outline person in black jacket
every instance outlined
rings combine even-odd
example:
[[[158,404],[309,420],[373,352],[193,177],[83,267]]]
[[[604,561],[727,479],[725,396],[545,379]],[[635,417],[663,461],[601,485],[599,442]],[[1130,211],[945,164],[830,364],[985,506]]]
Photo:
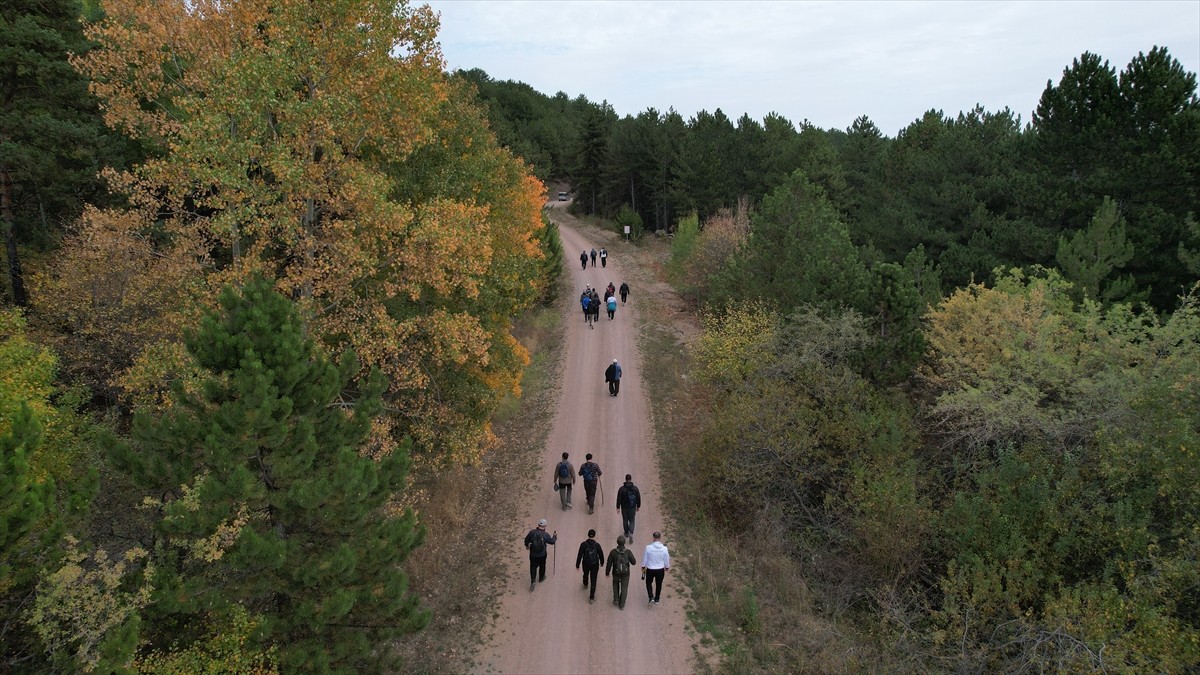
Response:
[[[642,502],[639,489],[632,483],[631,474],[626,474],[623,486],[619,489],[616,500],[616,508],[621,511],[624,535],[627,541],[631,543],[634,531],[636,514],[640,509]]]
[[[545,570],[548,551],[547,545],[556,545],[556,533],[550,534],[546,532],[547,522],[544,518],[538,521],[537,527],[529,532],[524,539],[524,547],[529,550],[530,560],[530,575],[531,581],[530,590],[533,591],[536,583],[545,581]]]
[[[600,566],[604,564],[605,557],[602,546],[594,538],[596,533],[594,529],[590,529],[586,540],[580,544],[576,561],[577,571],[582,565],[583,575],[583,585],[585,589],[590,589],[589,603],[594,603],[597,580]]]
[[[605,381],[608,385],[609,392],[610,396],[615,397],[619,394],[620,380],[622,376],[622,369],[617,360],[613,359],[612,363],[605,369]]]
[[[619,288],[619,292],[621,300],[622,305],[626,304],[627,298],[630,290],[628,284],[623,281]]]

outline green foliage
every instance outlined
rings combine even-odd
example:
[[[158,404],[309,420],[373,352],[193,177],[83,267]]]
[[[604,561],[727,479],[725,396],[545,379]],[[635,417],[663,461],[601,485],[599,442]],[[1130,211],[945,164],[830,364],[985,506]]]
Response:
[[[623,204],[615,219],[619,232],[623,235],[626,227],[629,227],[629,236],[632,241],[640,241],[644,234],[643,224],[642,219],[635,210],[628,205]]]
[[[1125,223],[1118,213],[1116,203],[1106,197],[1086,230],[1076,232],[1070,240],[1060,236],[1056,257],[1064,276],[1073,283],[1078,296],[1098,301],[1119,301],[1132,291],[1132,280],[1128,279],[1111,281],[1101,291],[1101,285],[1113,271],[1121,268],[1133,257],[1134,249],[1125,236]]]
[[[135,671],[151,675],[274,675],[280,672],[277,665],[276,648],[270,647],[265,650],[256,650],[249,647],[255,640],[261,621],[251,615],[242,607],[235,605],[226,619],[222,621],[206,620],[205,638],[186,646],[177,646],[169,651],[154,653],[137,659],[133,665]]]
[[[863,370],[874,381],[886,385],[901,382],[909,376],[924,352],[925,344],[920,320],[925,310],[921,295],[909,269],[893,263],[882,263],[871,270],[871,286],[867,296],[873,303],[871,314],[875,344],[863,353]]]
[[[699,242],[700,231],[698,214],[693,212],[677,221],[671,244],[671,254],[666,267],[675,280],[682,278],[688,265],[692,264],[696,248]]]
[[[279,667],[289,672],[357,672],[380,669],[389,662],[387,639],[421,627],[428,617],[409,593],[400,564],[423,537],[411,512],[397,512],[390,505],[403,486],[409,460],[403,448],[378,459],[362,453],[386,383],[376,374],[354,386],[350,380],[359,367],[351,355],[334,364],[314,344],[292,302],[277,294],[268,280],[254,279],[238,292],[228,287],[220,297],[220,311],[208,314],[186,340],[190,352],[210,376],[197,393],[173,389],[174,404],[159,419],[143,413],[135,418],[132,445],[110,444],[114,463],[150,492],[159,515],[153,602],[145,611],[151,644],[165,645],[168,638],[187,644],[206,640],[196,619],[214,612],[224,617],[238,604],[261,620],[260,640],[277,646]]]
[[[541,263],[541,286],[543,290],[540,302],[546,304],[553,302],[558,296],[561,275],[563,269],[564,251],[557,225],[551,221],[543,214],[542,219],[543,227],[535,236],[543,255]]]

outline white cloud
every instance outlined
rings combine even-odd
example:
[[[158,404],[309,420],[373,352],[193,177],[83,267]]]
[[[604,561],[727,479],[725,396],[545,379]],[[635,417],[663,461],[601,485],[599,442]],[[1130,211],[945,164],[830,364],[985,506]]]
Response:
[[[864,113],[890,136],[931,108],[953,115],[981,103],[988,111],[1009,107],[1026,122],[1048,80],[1057,81],[1065,67],[1085,51],[1097,52],[1120,71],[1136,53],[1165,45],[1190,73],[1200,70],[1200,1],[1010,2],[592,2],[469,2],[437,0],[428,3],[443,16],[440,38],[449,68],[481,68],[494,78],[521,81],[550,96],[559,91],[610,102],[620,115],[634,115],[650,107],[663,111],[672,106],[686,117],[720,108],[733,120],[745,113],[759,120],[773,110],[798,123],[806,118],[821,127],[844,128]]]

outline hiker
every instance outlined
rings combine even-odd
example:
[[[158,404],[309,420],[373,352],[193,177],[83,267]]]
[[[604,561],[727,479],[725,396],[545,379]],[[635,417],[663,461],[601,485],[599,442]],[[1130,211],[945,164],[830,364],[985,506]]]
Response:
[[[597,252],[595,248],[592,248],[590,253],[591,263],[592,267],[595,267],[597,258]]]
[[[622,369],[615,357],[611,364],[605,369],[605,382],[608,383],[608,387],[610,396],[615,397],[619,394],[619,387],[622,374]]]
[[[600,567],[604,562],[604,553],[602,547],[594,538],[596,533],[595,529],[589,529],[587,539],[581,543],[577,554],[576,565],[577,571],[582,565],[583,575],[583,587],[590,590],[589,604],[594,603],[597,580]]]
[[[594,512],[594,502],[597,484],[602,472],[598,464],[593,461],[593,455],[590,453],[586,453],[586,462],[579,468],[579,474],[583,481],[586,499],[590,514]]]
[[[571,494],[573,485],[576,479],[576,475],[574,467],[568,460],[569,452],[562,452],[562,460],[556,465],[554,473],[555,490],[559,492],[562,509],[565,510],[572,508],[571,499]]]
[[[530,564],[530,577],[531,581],[530,590],[533,591],[536,583],[545,581],[546,560],[548,551],[547,545],[556,545],[556,533],[550,534],[546,533],[547,522],[544,518],[537,522],[537,527],[529,532],[524,539],[524,547],[529,550]]]
[[[640,490],[632,483],[631,474],[626,474],[623,486],[619,489],[616,500],[616,508],[622,512],[623,531],[627,541],[632,542],[636,515],[642,504]]]
[[[600,310],[601,300],[596,290],[592,288],[591,296],[591,300],[589,307],[592,313],[592,318],[593,324],[598,323]]]
[[[586,251],[582,251],[580,257],[583,270],[586,270],[587,266],[588,256]]]
[[[642,578],[645,579],[648,596],[648,604],[659,604],[662,586],[665,574],[670,568],[670,560],[668,548],[661,542],[661,533],[657,531],[653,533],[653,541],[645,549],[642,562]]]
[[[592,298],[591,291],[585,291],[580,300],[583,312],[585,317],[585,321],[590,327],[594,328],[592,320]]]
[[[617,307],[617,302],[615,296],[610,295],[606,300],[608,318],[612,321]]]
[[[618,535],[617,540],[617,546],[609,553],[605,569],[606,578],[611,573],[613,584],[613,603],[623,610],[626,602],[629,585],[630,569],[637,564],[633,552],[625,547],[626,539],[624,535]]]
[[[623,281],[620,287],[619,291],[621,299],[621,304],[623,305],[626,303],[629,292],[629,287],[627,283]]]
[[[610,281],[605,290],[604,295],[605,299],[616,294],[616,290],[612,282]]]
[[[608,256],[606,248],[600,248],[600,256],[601,264],[602,268],[606,266],[607,256]]]

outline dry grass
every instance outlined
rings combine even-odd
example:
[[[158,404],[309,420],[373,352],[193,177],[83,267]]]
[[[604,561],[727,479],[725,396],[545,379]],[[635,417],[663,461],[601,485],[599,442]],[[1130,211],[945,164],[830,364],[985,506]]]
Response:
[[[514,329],[517,338],[531,351],[531,362],[522,381],[523,398],[504,402],[497,414],[494,427],[501,444],[483,458],[481,466],[455,468],[416,478],[413,488],[424,496],[417,506],[420,518],[432,534],[412,555],[406,565],[412,589],[432,611],[431,622],[424,630],[396,642],[407,673],[458,673],[468,671],[489,614],[496,607],[502,584],[496,581],[508,573],[507,560],[492,553],[511,549],[510,533],[495,526],[491,513],[517,511],[526,493],[512,486],[527,484],[548,431],[554,398],[554,369],[563,340],[558,308],[542,308],[530,313]]]

